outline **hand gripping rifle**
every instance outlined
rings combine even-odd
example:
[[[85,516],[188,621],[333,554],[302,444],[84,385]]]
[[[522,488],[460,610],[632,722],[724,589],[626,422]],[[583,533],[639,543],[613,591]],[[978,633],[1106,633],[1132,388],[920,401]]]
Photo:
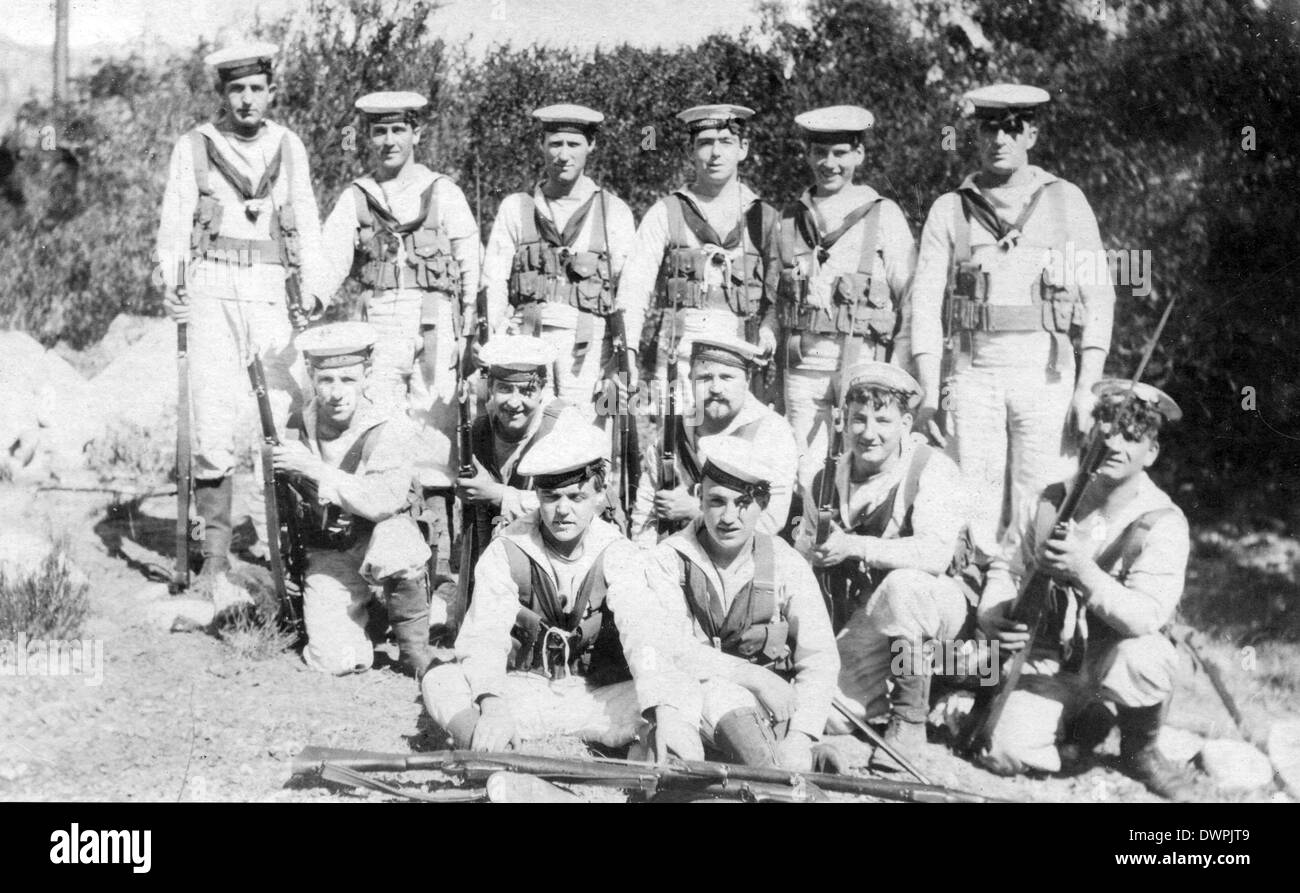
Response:
[[[177,516],[175,530],[175,561],[170,590],[173,594],[188,589],[190,582],[190,543],[192,535],[190,521],[190,506],[192,486],[190,412],[190,390],[188,360],[188,324],[182,321],[177,323],[177,360],[178,382],[176,459],[177,497]],[[181,297],[186,297],[186,261],[178,260],[176,267],[176,294]],[[201,535],[202,529],[200,521],[196,532]]]
[[[822,546],[827,542],[835,522],[836,475],[843,450],[844,418],[842,408],[837,405],[831,408],[832,429],[828,437],[826,457],[824,463],[817,505],[817,527],[815,535],[815,546]],[[842,594],[835,591],[836,586],[829,568],[815,568],[814,573],[820,585],[830,619],[836,632],[841,629],[847,617],[837,617],[837,611],[848,615]]]
[[[805,795],[799,799],[814,800],[819,791],[839,792],[887,800],[913,802],[974,803],[999,802],[991,798],[933,785],[855,776],[818,773],[796,773],[780,769],[697,761],[674,760],[663,765],[612,759],[577,759],[510,753],[454,751],[401,754],[363,752],[308,746],[293,759],[293,776],[308,776],[337,766],[356,772],[395,772],[433,770],[451,774],[469,782],[481,782],[502,770],[529,774],[546,780],[641,791],[650,794],[669,789],[708,790],[716,792],[719,787],[737,790],[756,785]]]
[[[1058,597],[1057,585],[1043,568],[1041,552],[1045,544],[1039,544],[1040,553],[1032,571],[1023,578],[1009,615],[1011,619],[1024,624],[1029,629],[1029,639],[1014,654],[1003,670],[1001,683],[992,694],[981,693],[959,737],[959,749],[969,753],[978,753],[988,749],[1007,701],[1017,686],[1025,664]],[[1063,535],[1069,523],[1074,520],[1085,491],[1095,479],[1108,452],[1105,445],[1106,433],[1094,424],[1078,469],[1057,512],[1053,528],[1053,538]],[[1158,343],[1177,296],[1169,301],[1134,375],[1128,384],[1130,393],[1141,379]]]
[[[679,484],[677,469],[677,453],[679,446],[677,442],[678,422],[676,399],[678,376],[678,349],[676,330],[678,303],[674,291],[674,300],[668,311],[670,315],[666,376],[667,388],[662,405],[661,422],[661,445],[659,459],[658,490],[676,490]],[[677,531],[683,525],[662,517],[657,519],[657,532],[660,539]]]
[[[630,521],[636,502],[640,457],[638,434],[631,408],[631,399],[634,389],[631,383],[629,352],[623,311],[619,310],[609,315],[607,320],[611,333],[612,351],[616,362],[617,380],[611,384],[613,395],[614,421],[611,427],[612,447],[609,492],[616,488],[616,496],[609,502],[613,520],[626,535],[630,534]],[[621,386],[626,388],[626,399],[622,395]]]
[[[273,463],[273,449],[281,444],[272,414],[261,357],[255,354],[247,368],[258,406],[262,431],[261,458],[270,569],[280,610],[280,621],[301,638],[306,636],[301,606],[307,567],[306,545],[304,536],[306,507],[299,493],[293,488],[286,473],[276,472]],[[286,581],[286,576],[297,591],[290,593]]]

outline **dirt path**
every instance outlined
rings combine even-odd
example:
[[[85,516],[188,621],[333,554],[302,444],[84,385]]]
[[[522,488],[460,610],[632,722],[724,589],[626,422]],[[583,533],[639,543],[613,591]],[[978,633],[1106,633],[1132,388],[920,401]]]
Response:
[[[83,634],[102,645],[102,679],[0,675],[0,800],[272,801],[349,799],[322,788],[287,787],[292,756],[306,744],[400,752],[440,748],[442,736],[423,713],[415,683],[385,667],[359,676],[332,678],[310,673],[293,652],[256,660],[210,635],[168,633],[147,623],[150,604],[167,597],[165,584],[150,582],[139,567],[151,554],[134,545],[129,560],[112,554],[117,535],[148,540],[148,532],[168,529],[166,500],[155,500],[131,518],[107,519],[108,498],[100,494],[34,493],[0,485],[0,512],[8,528],[67,534],[76,561],[91,579],[91,613]],[[936,745],[917,761],[935,783],[1013,800],[1058,801],[1153,800],[1140,786],[1102,764],[1074,778],[1004,779],[988,774]],[[1260,723],[1300,712],[1286,678],[1259,672],[1231,674],[1230,680],[1247,714]],[[1204,678],[1184,674],[1171,721],[1187,727],[1227,729],[1228,721]],[[1223,583],[1225,568],[1202,566],[1199,558],[1188,584],[1203,578]],[[864,763],[869,750],[852,739],[838,739],[853,763]],[[1203,798],[1265,800],[1282,794],[1224,797],[1202,776]],[[578,742],[544,743],[549,752],[580,753]],[[1296,666],[1297,650],[1293,644],[1270,659]],[[1212,650],[1224,661],[1236,660],[1239,650],[1217,643]],[[600,791],[592,800],[619,796]]]

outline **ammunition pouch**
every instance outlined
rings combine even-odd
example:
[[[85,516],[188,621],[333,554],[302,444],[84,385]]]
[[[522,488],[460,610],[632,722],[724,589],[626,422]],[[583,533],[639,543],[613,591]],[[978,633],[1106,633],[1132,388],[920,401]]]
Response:
[[[532,303],[556,302],[569,305],[581,311],[604,317],[612,313],[614,300],[613,285],[607,274],[610,268],[607,252],[573,251],[566,247],[557,247],[541,241],[523,243],[516,249],[509,284],[509,303],[513,308]]]
[[[961,261],[956,264],[952,272],[945,317],[945,336],[966,332],[1021,332],[1042,331],[1076,334],[1082,329],[1085,317],[1085,307],[1077,291],[1055,284],[1048,269],[1043,270],[1027,304],[993,304],[988,301],[989,275],[974,261]]]
[[[747,249],[741,258],[733,260],[726,250],[715,246],[700,248],[678,246],[669,249],[661,266],[657,294],[659,307],[686,309],[727,309],[735,315],[748,318],[758,312],[764,291],[761,256]]]
[[[213,248],[213,243],[219,234],[223,213],[223,206],[213,195],[200,193],[194,212],[190,244],[192,258],[204,259]]]
[[[434,200],[436,181],[427,188],[422,200],[423,216],[418,226],[406,232],[398,232],[376,219],[368,194],[358,185],[354,185],[353,197],[358,219],[358,235],[351,276],[365,288],[373,292],[401,288],[403,284],[401,254],[405,253],[405,266],[413,271],[416,289],[453,294],[459,289],[461,271],[452,251],[451,240],[439,222],[437,206]]]
[[[305,545],[311,549],[346,551],[371,534],[375,526],[374,522],[343,511],[340,506],[333,504],[321,505],[315,499],[306,502],[306,524],[303,531]]]
[[[723,641],[721,647],[724,652],[735,655],[761,666],[774,666],[784,670],[791,660],[791,650],[789,644],[789,623],[781,618],[775,618],[767,622],[751,626],[738,635],[729,638]]]
[[[832,294],[833,300],[829,313],[807,303],[808,288],[807,279],[796,277],[793,269],[782,272],[781,321],[787,330],[796,333],[807,332],[820,335],[851,335],[884,345],[892,344],[899,318],[888,289],[883,283],[874,284],[871,275],[855,273],[837,277]]]

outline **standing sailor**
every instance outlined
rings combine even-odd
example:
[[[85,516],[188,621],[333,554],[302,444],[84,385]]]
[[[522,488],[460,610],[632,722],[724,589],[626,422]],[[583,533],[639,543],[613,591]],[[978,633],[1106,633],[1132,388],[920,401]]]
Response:
[[[427,99],[411,91],[371,93],[356,100],[375,159],[371,175],[358,178],[341,194],[323,228],[323,242],[330,273],[330,294],[349,276],[363,287],[362,317],[375,326],[378,336],[371,379],[372,396],[381,407],[409,409],[421,428],[422,444],[416,467],[424,486],[443,486],[454,476],[452,446],[456,417],[456,368],[461,348],[455,336],[459,324],[464,335],[472,330],[480,267],[479,231],[462,190],[449,178],[415,161]]]
[[[804,112],[794,119],[805,135],[805,157],[815,183],[783,211],[779,231],[781,270],[778,304],[785,350],[784,379],[785,411],[798,439],[805,467],[813,470],[825,455],[832,417],[842,399],[837,377],[862,361],[890,362],[906,370],[910,364],[910,329],[906,301],[916,258],[915,240],[900,207],[867,185],[853,183],[855,173],[865,160],[866,134],[875,122],[871,112],[856,106],[836,106]]]
[[[775,321],[772,316],[777,266],[775,243],[777,212],[739,180],[738,166],[749,154],[746,122],[755,112],[739,105],[697,105],[676,116],[686,124],[695,176],[693,183],[658,199],[642,220],[619,289],[619,307],[625,311],[629,346],[639,346],[644,320],[651,303],[662,313],[656,378],[664,379],[668,355],[675,354],[682,363],[690,354],[690,344],[697,336],[740,337],[760,347],[760,353],[770,356],[776,348]]]
[[[589,154],[596,148],[595,134],[604,115],[581,105],[561,104],[538,109],[531,114],[542,123],[541,152],[545,165],[544,179],[529,193],[519,192],[504,198],[493,224],[484,264],[484,282],[492,327],[540,337],[552,345],[556,356],[553,373],[548,377],[556,393],[579,409],[588,420],[594,420],[593,398],[608,358],[602,353],[607,319],[613,308],[617,280],[635,238],[635,221],[627,204],[585,174]]]
[[[280,429],[301,392],[301,369],[292,340],[291,313],[299,324],[318,309],[323,277],[318,210],[309,177],[308,157],[300,137],[265,116],[276,94],[271,64],[277,49],[273,44],[239,45],[210,54],[204,61],[216,71],[221,116],[184,134],[172,151],[161,213],[157,247],[167,291],[164,307],[171,319],[188,324],[193,414],[194,470],[197,510],[204,523],[202,580],[210,586],[230,568],[232,480],[238,450],[245,445],[244,432],[250,429],[253,409],[245,366],[254,354],[262,356],[273,412]],[[186,287],[178,292],[175,272],[179,261],[189,265]]]
[[[1035,113],[1050,98],[1046,90],[1004,83],[971,91],[965,97],[974,107],[981,170],[935,201],[924,226],[912,295],[912,350],[926,397],[915,427],[942,442],[945,433],[932,420],[941,404],[947,413],[952,448],[968,487],[972,505],[971,536],[984,561],[995,556],[1003,530],[1020,530],[1042,486],[1068,476],[1074,440],[1090,426],[1094,383],[1100,378],[1110,343],[1115,294],[1108,274],[1094,266],[1106,259],[1094,214],[1078,187],[1028,162],[1039,133]],[[941,382],[941,362],[946,351],[955,368],[949,380]],[[1090,261],[1086,276],[1075,268],[1079,260]],[[1073,341],[1077,341],[1080,357],[1077,368]]]

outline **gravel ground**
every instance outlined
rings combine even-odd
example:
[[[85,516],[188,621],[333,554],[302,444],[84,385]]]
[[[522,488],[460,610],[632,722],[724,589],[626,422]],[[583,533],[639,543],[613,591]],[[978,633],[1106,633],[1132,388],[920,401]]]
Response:
[[[170,537],[169,500],[150,500],[129,516],[111,511],[105,494],[24,491],[0,484],[0,513],[6,528],[67,534],[75,560],[91,579],[91,612],[83,634],[102,645],[102,678],[0,676],[0,800],[183,801],[342,801],[386,797],[290,783],[291,757],[306,745],[403,752],[441,749],[444,737],[423,712],[415,683],[386,666],[362,675],[333,678],[310,673],[292,651],[263,658],[205,633],[169,633],[147,623],[150,604],[167,599],[166,585],[148,580],[143,568],[168,560],[147,548]],[[915,762],[937,783],[989,796],[1021,801],[1148,801],[1156,799],[1110,767],[1118,743],[1112,735],[1092,769],[1073,777],[999,779],[933,743]],[[1300,650],[1294,643],[1262,642],[1245,649],[1214,641],[1210,650],[1229,667],[1229,681],[1251,722],[1265,729],[1270,721],[1300,714],[1295,688]],[[1223,736],[1232,726],[1204,676],[1188,671],[1176,697],[1170,725]],[[1189,577],[1189,594],[1203,604],[1210,596],[1196,586],[1229,586],[1236,575],[1233,555],[1217,541],[1209,559],[1198,553]],[[1202,774],[1198,786],[1204,800],[1286,800],[1277,790],[1225,796]],[[558,739],[538,743],[531,751],[572,756],[587,752],[577,740]],[[833,739],[861,773],[871,749],[850,738]],[[584,800],[623,800],[621,792],[579,787]],[[1295,542],[1288,539],[1277,547],[1295,555]],[[1295,578],[1282,576],[1293,600]],[[435,772],[402,780],[437,780]]]

